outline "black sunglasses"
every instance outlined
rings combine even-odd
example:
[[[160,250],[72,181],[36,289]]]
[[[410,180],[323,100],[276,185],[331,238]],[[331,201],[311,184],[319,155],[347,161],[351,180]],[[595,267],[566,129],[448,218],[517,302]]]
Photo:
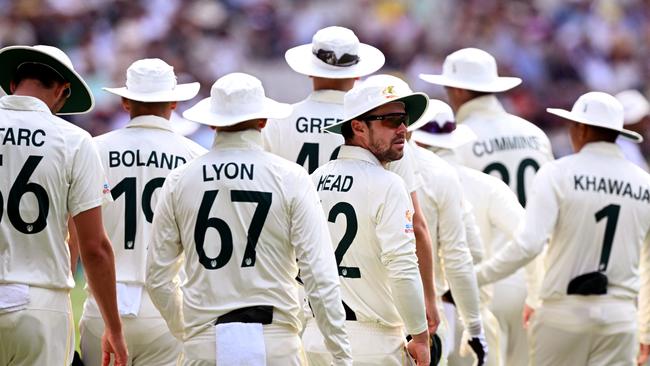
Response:
[[[409,124],[409,115],[406,113],[392,113],[384,115],[371,115],[363,116],[357,119],[367,122],[372,121],[384,121],[394,127],[398,127],[402,124],[407,125]]]
[[[320,49],[317,50],[313,49],[312,52],[318,59],[328,64],[333,66],[344,67],[351,66],[357,64],[360,60],[359,56],[345,53],[339,59],[334,52],[335,51]]]

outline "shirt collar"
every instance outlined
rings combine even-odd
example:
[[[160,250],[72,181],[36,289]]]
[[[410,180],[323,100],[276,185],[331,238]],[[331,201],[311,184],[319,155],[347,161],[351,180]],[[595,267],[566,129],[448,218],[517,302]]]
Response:
[[[16,95],[7,95],[0,98],[0,108],[4,109],[28,111],[45,112],[52,114],[48,106],[41,100],[35,97],[30,96]]]
[[[383,166],[379,160],[368,150],[364,148],[356,146],[346,145],[341,145],[339,153],[337,159],[352,159],[365,161],[378,166]]]
[[[233,149],[244,149],[263,150],[261,131],[254,129],[248,129],[243,131],[229,132],[217,132],[212,147],[213,150]]]
[[[173,131],[171,125],[171,121],[162,117],[157,116],[153,115],[144,115],[142,116],[137,116],[130,120],[126,126],[126,128],[131,128],[135,127],[144,128],[152,128],[165,130],[169,131]]]
[[[309,95],[308,99],[312,101],[323,103],[335,104],[339,104],[343,105],[344,101],[344,96],[346,92],[338,90],[318,90],[313,92]]]
[[[624,158],[624,155],[622,151],[619,146],[615,143],[600,141],[598,142],[590,142],[583,146],[579,153],[594,153],[599,154],[610,155],[619,157]]]
[[[458,123],[462,123],[465,120],[470,117],[470,115],[478,111],[481,111],[481,113],[490,112],[505,113],[505,110],[495,95],[490,94],[479,97],[473,99],[468,101],[461,106],[458,110],[456,114],[456,119]]]

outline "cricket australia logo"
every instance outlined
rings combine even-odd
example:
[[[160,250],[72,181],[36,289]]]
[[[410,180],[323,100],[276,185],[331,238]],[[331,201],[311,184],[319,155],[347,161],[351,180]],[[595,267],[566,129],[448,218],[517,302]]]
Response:
[[[382,91],[382,95],[383,95],[387,98],[393,98],[397,97],[395,90],[395,86],[391,85],[389,85]]]

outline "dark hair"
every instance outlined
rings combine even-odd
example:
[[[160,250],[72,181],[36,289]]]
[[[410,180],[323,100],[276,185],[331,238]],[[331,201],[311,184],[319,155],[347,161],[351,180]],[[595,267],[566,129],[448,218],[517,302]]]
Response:
[[[614,142],[615,142],[620,133],[619,131],[602,127],[598,126],[589,125],[585,125],[587,126],[592,129],[593,129],[594,133],[598,135],[598,136],[601,141]]]
[[[26,62],[18,66],[13,76],[12,80],[17,86],[22,81],[26,79],[33,79],[37,80],[47,88],[52,88],[55,84],[62,84],[67,81],[57,72],[52,68],[42,63]]]
[[[354,136],[354,135],[351,124],[352,124],[352,120],[341,125],[341,133],[345,140],[346,141],[347,141],[351,140]]]

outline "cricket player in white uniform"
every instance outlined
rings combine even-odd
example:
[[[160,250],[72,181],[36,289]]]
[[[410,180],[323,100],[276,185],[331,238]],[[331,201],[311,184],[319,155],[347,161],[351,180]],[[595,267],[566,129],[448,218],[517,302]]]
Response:
[[[102,225],[101,205],[108,197],[109,189],[96,148],[89,134],[53,114],[82,114],[91,110],[94,103],[90,89],[74,69],[68,56],[57,48],[49,46],[13,46],[0,49],[0,86],[8,95],[0,98],[0,224],[0,365],[70,365],[74,349],[74,324],[69,294],[74,285],[69,247],[66,242],[68,217],[72,217],[79,240],[79,247],[90,287],[96,297],[99,309],[107,325],[102,338],[104,358],[114,354],[117,365],[126,365],[127,353],[116,303],[114,258],[110,243]]]
[[[419,365],[429,365],[429,337],[421,279],[419,273],[413,233],[413,207],[403,181],[399,176],[385,169],[384,164],[401,158],[405,142],[406,125],[418,119],[426,108],[429,99],[422,93],[399,93],[396,85],[385,84],[376,79],[363,82],[344,95],[344,121],[328,127],[328,131],[342,134],[345,140],[337,158],[312,173],[312,180],[319,194],[328,221],[342,286],[342,297],[346,311],[346,325],[350,338],[355,365],[408,365],[409,352]],[[330,365],[331,358],[326,351],[322,334],[310,320],[303,336],[310,365]],[[412,336],[407,352],[406,333]]]
[[[354,33],[346,28],[333,26],[321,29],[313,36],[312,43],[291,48],[285,54],[286,61],[293,70],[312,79],[314,91],[304,100],[294,105],[294,111],[289,117],[282,119],[270,119],[267,126],[263,131],[265,146],[267,150],[305,167],[309,173],[330,160],[337,157],[338,147],[345,143],[341,135],[325,133],[325,128],[342,121],[344,117],[343,104],[344,94],[352,88],[358,78],[371,74],[383,66],[385,59],[381,51],[369,45],[361,43]],[[433,258],[428,230],[419,205],[415,191],[419,186],[419,182],[407,157],[387,165],[389,169],[402,177],[405,181],[415,209],[414,220],[417,253],[424,287],[430,333],[435,332],[439,319],[435,303]]]
[[[524,211],[513,192],[500,180],[484,173],[460,165],[454,152],[458,147],[463,146],[476,140],[476,136],[469,127],[462,125],[456,125],[451,107],[442,101],[432,99],[426,115],[418,124],[412,126],[413,131],[411,140],[420,145],[417,151],[426,152],[442,159],[453,167],[459,178],[464,196],[471,204],[475,218],[480,230],[481,242],[484,246],[485,257],[489,258],[497,250],[505,245],[508,240],[512,240],[518,225],[523,216]],[[504,364],[498,349],[499,335],[499,323],[493,324],[483,321],[494,326],[486,326],[491,353],[493,348],[498,357],[490,359],[487,364]],[[483,288],[483,299],[489,303],[492,297],[489,289]],[[457,359],[456,363],[472,365],[471,360],[463,360]],[[485,318],[493,318],[492,314],[486,314]],[[458,296],[454,290],[454,300]],[[488,308],[483,310],[489,312]]]
[[[404,156],[400,161],[404,160],[415,165],[412,169],[422,181],[417,190],[428,225],[433,244],[435,271],[436,294],[442,295],[448,287],[445,282],[445,273],[454,291],[454,295],[469,333],[470,339],[477,338],[480,342],[472,342],[472,346],[481,346],[474,349],[482,365],[487,352],[479,307],[479,294],[470,250],[467,244],[465,226],[466,208],[463,204],[463,195],[457,175],[444,161],[427,151],[422,154],[418,147],[407,143],[404,147]],[[401,96],[414,93],[407,83],[393,75],[372,75],[366,82],[381,82],[394,86],[393,91]],[[449,347],[444,347],[440,352],[441,364],[444,365]],[[409,129],[419,124],[429,114],[430,106],[420,120],[409,126]],[[437,334],[445,345],[445,330],[438,328]],[[442,301],[438,295],[436,302],[441,312],[442,308]]]
[[[650,304],[648,297],[650,280],[650,175],[624,158],[615,141],[619,135],[640,142],[643,138],[638,134],[623,128],[623,108],[615,98],[605,93],[591,92],[581,96],[570,111],[548,108],[549,112],[572,121],[569,131],[575,153],[542,167],[534,180],[523,223],[518,232],[516,239],[478,268],[479,284],[491,282],[513,272],[536,256],[548,241],[543,280],[540,294],[541,304],[532,317],[532,342],[531,365],[634,365],[637,352],[637,294],[640,319],[638,328],[643,358],[647,357],[650,341]]]
[[[291,106],[268,99],[259,80],[247,74],[233,73],[220,78],[212,85],[211,96],[183,113],[186,119],[217,127],[213,150],[171,173],[165,181],[153,221],[153,237],[149,247],[146,282],[151,298],[175,335],[184,341],[184,365],[259,365],[307,365],[298,332],[302,327],[298,317],[301,310],[295,278],[300,269],[309,301],[336,365],[351,365],[350,347],[345,330],[345,314],[342,306],[335,260],[326,223],[316,191],[304,169],[263,150],[260,130],[268,118],[283,118],[291,113]],[[181,266],[188,277],[180,284],[177,276]]]
[[[550,142],[542,130],[531,123],[506,111],[495,95],[513,88],[521,83],[521,79],[514,77],[502,77],[498,75],[496,61],[488,52],[474,48],[465,48],[449,54],[444,61],[442,75],[429,75],[421,74],[420,78],[431,83],[444,86],[451,106],[455,113],[457,123],[467,125],[478,136],[477,140],[458,149],[457,153],[463,165],[497,176],[507,184],[517,196],[521,205],[525,207],[526,196],[536,171],[545,163],[553,160]],[[527,365],[526,337],[521,318],[526,292],[523,270],[514,275],[494,285],[494,294],[491,309],[499,321],[502,331],[501,336],[502,349],[506,355],[505,365]]]
[[[159,59],[143,59],[134,62],[126,71],[126,87],[103,89],[122,97],[123,108],[130,114],[131,119],[126,127],[94,138],[112,188],[113,202],[104,206],[102,210],[104,225],[109,234],[116,258],[118,304],[129,352],[129,365],[175,365],[183,345],[170,332],[165,322],[144,289],[147,252],[147,248],[151,235],[151,223],[159,192],[168,174],[177,167],[207,152],[203,147],[180,135],[173,132],[170,117],[178,102],[188,100],[196,96],[200,87],[198,83],[178,84],[172,66]],[[89,291],[80,325],[82,358],[86,366],[101,365],[100,341],[104,326],[94,297]]]

